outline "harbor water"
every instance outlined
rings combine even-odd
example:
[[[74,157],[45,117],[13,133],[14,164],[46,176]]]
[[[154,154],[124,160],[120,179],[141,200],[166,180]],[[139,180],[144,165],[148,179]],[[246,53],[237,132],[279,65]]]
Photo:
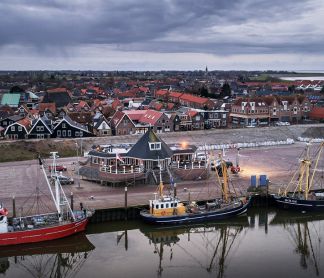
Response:
[[[200,277],[263,277],[324,277],[324,247],[322,243],[322,237],[324,229],[324,215],[316,214],[306,214],[286,212],[274,209],[252,208],[246,214],[221,222],[179,227],[159,227],[147,225],[139,221],[123,221],[89,225],[86,234],[81,234],[60,240],[39,244],[5,247],[0,247],[0,277],[116,277]]]

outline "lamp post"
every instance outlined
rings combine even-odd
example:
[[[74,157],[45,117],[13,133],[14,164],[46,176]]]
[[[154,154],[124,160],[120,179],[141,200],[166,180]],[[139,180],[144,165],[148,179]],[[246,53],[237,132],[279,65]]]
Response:
[[[78,144],[79,143],[75,142],[77,154],[77,171],[78,179],[77,177],[78,183],[78,188],[80,188],[80,183],[79,168],[79,157]]]

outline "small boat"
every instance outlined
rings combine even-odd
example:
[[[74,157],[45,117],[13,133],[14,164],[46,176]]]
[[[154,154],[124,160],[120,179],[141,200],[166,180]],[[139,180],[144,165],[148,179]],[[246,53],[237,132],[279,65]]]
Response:
[[[50,179],[48,178],[43,164],[43,160],[39,158],[39,164],[45,177],[48,188],[57,212],[51,213],[30,215],[17,217],[8,218],[8,210],[1,205],[0,206],[0,246],[21,244],[39,242],[57,239],[69,236],[85,230],[87,224],[89,219],[92,215],[93,211],[83,208],[79,211],[72,210],[70,205],[60,183],[58,175],[51,175]],[[53,169],[55,169],[57,154],[57,152],[52,152],[53,160]],[[53,191],[50,183],[54,183],[55,188]]]
[[[323,157],[321,156],[324,146],[324,142],[322,142],[316,152],[313,160],[309,154],[309,143],[306,151],[306,155],[300,159],[300,164],[298,169],[293,175],[290,181],[286,187],[283,191],[279,190],[278,194],[274,194],[273,196],[276,203],[280,208],[286,209],[290,209],[302,212],[311,211],[324,211],[324,189],[318,188],[320,185],[316,179],[319,169],[318,169],[321,163],[323,167]],[[293,191],[288,189],[293,188]]]
[[[174,184],[174,193],[165,195],[163,189],[164,187],[160,170],[160,182],[157,193],[155,193],[155,198],[149,201],[149,210],[141,210],[140,215],[145,222],[156,224],[178,224],[195,223],[209,221],[215,221],[239,215],[245,213],[250,203],[251,198],[243,197],[229,196],[228,181],[228,169],[226,162],[220,156],[219,163],[221,170],[221,174],[217,173],[220,171],[215,171],[218,178],[222,177],[222,198],[217,198],[202,204],[199,204],[195,202],[184,203],[179,200],[176,194],[176,188]]]

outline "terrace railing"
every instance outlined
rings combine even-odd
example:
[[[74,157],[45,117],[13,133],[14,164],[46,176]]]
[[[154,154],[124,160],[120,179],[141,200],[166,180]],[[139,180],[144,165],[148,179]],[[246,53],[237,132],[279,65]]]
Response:
[[[125,166],[117,167],[117,168],[110,165],[102,165],[104,166],[100,167],[100,171],[103,172],[113,174],[128,174],[139,173],[143,173],[144,171],[144,167],[142,166],[135,167],[133,166]]]

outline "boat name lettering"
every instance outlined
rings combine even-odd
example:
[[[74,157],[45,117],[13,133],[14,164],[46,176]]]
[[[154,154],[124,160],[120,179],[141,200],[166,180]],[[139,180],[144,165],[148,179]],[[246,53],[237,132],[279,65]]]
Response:
[[[297,203],[297,200],[287,199],[285,199],[285,202],[290,203]]]

